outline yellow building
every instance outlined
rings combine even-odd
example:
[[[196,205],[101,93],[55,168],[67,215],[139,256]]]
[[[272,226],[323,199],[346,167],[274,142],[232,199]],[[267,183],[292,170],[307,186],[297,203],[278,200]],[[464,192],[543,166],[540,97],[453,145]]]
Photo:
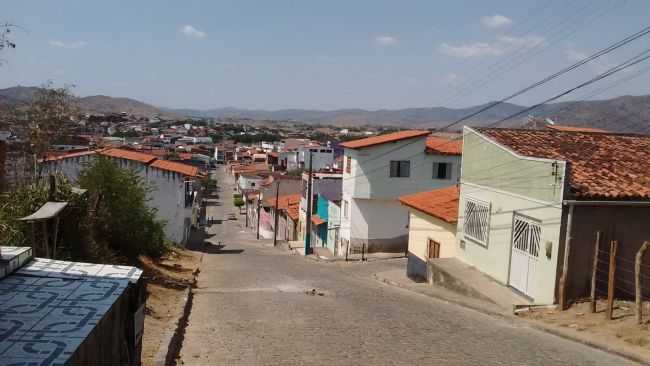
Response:
[[[409,208],[409,230],[407,276],[414,278],[426,278],[426,262],[432,258],[455,257],[459,194],[459,187],[453,186],[440,189],[401,196],[399,201]]]

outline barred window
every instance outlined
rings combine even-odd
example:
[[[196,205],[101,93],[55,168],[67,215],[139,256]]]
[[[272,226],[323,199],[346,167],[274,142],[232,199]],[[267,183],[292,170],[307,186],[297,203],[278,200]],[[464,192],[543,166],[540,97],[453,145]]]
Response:
[[[472,199],[468,199],[465,203],[464,218],[463,231],[465,236],[478,242],[485,245],[488,245],[489,230],[490,204]]]

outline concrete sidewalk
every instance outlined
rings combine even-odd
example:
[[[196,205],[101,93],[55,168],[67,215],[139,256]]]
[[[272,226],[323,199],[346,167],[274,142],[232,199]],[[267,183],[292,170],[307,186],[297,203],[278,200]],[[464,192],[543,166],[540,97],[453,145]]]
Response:
[[[416,282],[407,277],[404,269],[396,269],[373,274],[374,279],[383,283],[427,296],[450,303],[464,307],[489,315],[509,319],[514,322],[551,334],[564,339],[580,343],[608,353],[620,356],[632,361],[646,365],[650,365],[650,359],[646,358],[644,354],[637,352],[630,347],[623,348],[615,347],[604,341],[596,334],[590,334],[574,329],[545,323],[541,321],[525,319],[513,314],[513,309],[501,307],[496,304],[460,294],[440,286],[430,285],[426,282]]]
[[[451,303],[459,305],[487,314],[499,316],[512,316],[512,308],[503,308],[494,303],[486,301],[482,299],[465,296],[440,286],[433,286],[425,282],[416,282],[406,276],[406,269],[396,269],[373,274],[374,279],[387,284],[398,287]]]

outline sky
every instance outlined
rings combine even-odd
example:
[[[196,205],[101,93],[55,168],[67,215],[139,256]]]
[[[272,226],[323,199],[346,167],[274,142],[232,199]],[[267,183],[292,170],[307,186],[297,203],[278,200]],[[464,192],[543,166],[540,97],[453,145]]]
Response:
[[[98,94],[133,98],[162,107],[203,109],[229,107],[256,109],[298,108],[331,110],[344,108],[391,109],[414,107],[466,107],[500,99],[650,25],[650,1],[642,0],[406,0],[255,0],[136,0],[3,0],[0,22],[18,25],[11,34],[18,48],[1,52],[0,87],[41,85],[50,80],[56,85],[72,84],[74,93],[81,96]],[[585,81],[650,47],[650,36],[646,36],[541,88],[512,100],[519,104],[531,105]],[[601,99],[627,94],[649,94],[650,72],[644,73],[650,61],[573,94],[562,100]]]

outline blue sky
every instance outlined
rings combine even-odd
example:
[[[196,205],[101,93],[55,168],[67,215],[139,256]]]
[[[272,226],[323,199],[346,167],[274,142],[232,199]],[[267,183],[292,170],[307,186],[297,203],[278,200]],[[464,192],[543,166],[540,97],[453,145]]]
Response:
[[[386,109],[437,106],[462,107],[498,99],[649,25],[650,1],[638,0],[529,0],[419,1],[359,0],[295,1],[121,0],[101,1],[79,0],[4,0],[0,21],[20,25],[13,35],[18,47],[1,55],[7,61],[0,69],[0,86],[39,85],[51,79],[56,85],[75,84],[74,93],[84,96],[98,94],[129,97],[165,107],[211,108],[227,106],[270,109],[291,108],[335,109],[340,108]],[[650,46],[650,35],[560,80],[513,101],[523,104],[532,104],[587,79]],[[650,72],[641,75],[643,65],[620,76],[631,80],[593,96],[599,88],[607,87],[616,77],[566,99],[603,98],[626,94],[648,94]]]

